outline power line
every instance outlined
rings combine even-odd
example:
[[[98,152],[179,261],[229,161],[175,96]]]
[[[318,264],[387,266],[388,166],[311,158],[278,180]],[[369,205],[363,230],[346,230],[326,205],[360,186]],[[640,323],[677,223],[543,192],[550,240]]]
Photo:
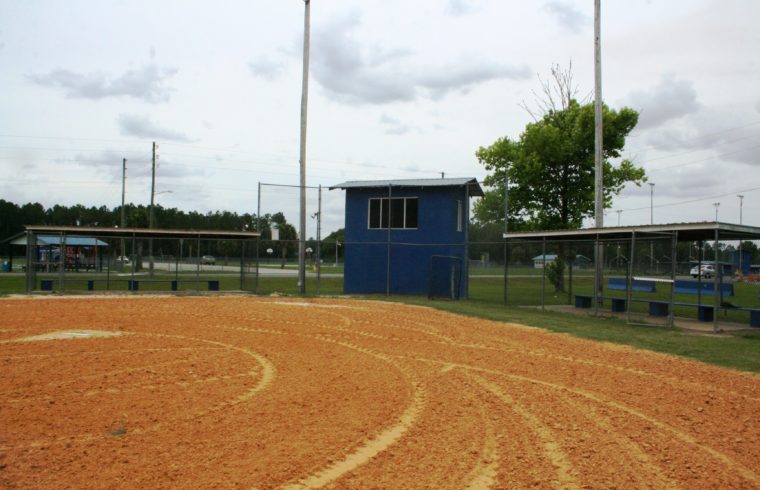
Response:
[[[733,196],[738,193],[746,193],[760,190],[760,186],[758,187],[750,188],[732,191],[730,192],[697,198],[688,200],[669,203],[655,205],[652,207],[658,208],[671,207],[698,202],[708,201],[723,197]],[[622,211],[626,212],[646,210],[649,210],[651,206],[642,206],[644,207],[632,208],[623,208]]]
[[[745,152],[756,148],[760,148],[760,145],[756,145],[729,152],[717,154],[712,156],[697,160],[690,161],[665,167],[649,169],[646,171],[650,172],[654,172],[673,169],[697,164],[734,154]]]

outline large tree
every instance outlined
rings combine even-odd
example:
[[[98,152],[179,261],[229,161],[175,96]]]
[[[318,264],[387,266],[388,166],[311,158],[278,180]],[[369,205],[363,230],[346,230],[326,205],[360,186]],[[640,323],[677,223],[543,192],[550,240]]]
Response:
[[[509,181],[508,207],[510,228],[535,229],[571,229],[580,227],[584,218],[594,216],[594,107],[592,103],[582,104],[569,97],[559,106],[549,105],[541,117],[528,125],[518,139],[500,138],[489,147],[481,147],[475,155],[490,173],[483,182],[489,189],[474,208],[475,219],[483,223],[503,222],[505,214],[504,197],[505,176]],[[610,207],[613,196],[617,195],[628,182],[639,186],[646,181],[644,170],[621,158],[626,138],[638,122],[638,112],[625,107],[617,111],[604,106],[603,114],[604,207]]]

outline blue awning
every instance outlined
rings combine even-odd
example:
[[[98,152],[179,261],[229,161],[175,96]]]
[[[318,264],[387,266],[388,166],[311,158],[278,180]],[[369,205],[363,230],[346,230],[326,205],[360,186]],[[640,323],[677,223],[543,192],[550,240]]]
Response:
[[[68,236],[65,237],[65,242],[66,246],[108,246],[108,243],[93,237],[84,237]],[[37,246],[60,246],[62,237],[59,235],[37,235]],[[23,235],[9,242],[12,245],[27,245],[27,237]]]

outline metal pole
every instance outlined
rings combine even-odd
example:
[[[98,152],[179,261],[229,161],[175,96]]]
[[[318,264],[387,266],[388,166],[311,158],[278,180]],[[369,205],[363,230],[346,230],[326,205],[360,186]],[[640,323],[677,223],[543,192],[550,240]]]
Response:
[[[25,279],[26,293],[30,294],[36,286],[36,266],[37,266],[35,258],[37,256],[36,235],[31,231],[26,230],[26,240],[27,244],[26,251],[26,264]]]
[[[121,213],[121,218],[120,225],[122,229],[125,228],[125,191],[126,169],[126,165],[127,159],[123,157],[122,186]],[[123,237],[121,240],[121,269],[123,273],[124,256],[126,256],[125,249],[125,241]]]
[[[388,196],[387,219],[387,233],[386,256],[386,295],[390,295],[391,285],[391,214],[392,192],[392,187],[390,183],[388,186]],[[380,216],[380,225],[382,228],[382,201],[381,199]]]
[[[546,239],[544,236],[542,239],[542,262],[543,266],[542,271],[541,296],[541,306],[542,310],[545,309],[545,290],[546,268],[547,264],[546,257]]]
[[[66,249],[65,234],[61,232],[59,239],[59,292],[63,293],[65,289],[65,283]]]
[[[256,257],[255,283],[254,292],[258,295],[259,285],[259,260],[260,236],[256,240]],[[260,225],[261,219],[261,181],[258,182],[257,205],[256,228],[257,232],[261,233]]]
[[[319,185],[318,192],[318,200],[317,223],[317,239],[316,250],[317,284],[317,295],[320,295],[321,291],[321,219],[322,197],[322,190],[321,185]]]
[[[504,283],[503,287],[504,293],[504,303],[506,306],[508,299],[508,240],[505,235],[504,244]],[[509,184],[508,169],[509,171],[508,164],[505,168],[505,192],[504,196],[505,200],[504,211],[504,234],[508,235],[508,188]]]
[[[629,261],[628,266],[628,272],[626,294],[627,320],[630,324],[631,321],[632,301],[632,289],[634,269],[635,245],[635,241],[636,233],[634,229],[631,235],[631,244]]]
[[[744,270],[743,265],[742,240],[740,238],[739,243],[739,256],[738,265],[740,273],[739,277],[743,277]],[[744,195],[736,195],[739,199],[740,203],[739,216],[739,224],[741,225],[743,224],[742,219],[743,201]]]
[[[650,189],[650,225],[653,225],[653,190],[656,183],[649,183]],[[654,241],[650,240],[650,274],[654,269],[653,246],[653,242]]]
[[[670,300],[668,320],[668,327],[674,327],[674,311],[675,289],[675,284],[677,269],[677,252],[678,232],[674,231],[672,236],[671,247],[671,254],[672,260],[671,269]]]
[[[717,323],[719,300],[718,296],[719,282],[719,276],[721,276],[721,269],[718,262],[719,256],[718,246],[719,242],[719,231],[716,227],[714,235],[714,260],[715,268],[713,276],[713,332],[718,333]],[[716,212],[717,214],[717,207]]]
[[[305,5],[304,26],[303,63],[301,110],[300,151],[300,206],[299,247],[299,292],[304,295],[306,291],[305,252],[306,224],[306,140],[307,118],[308,87],[309,59],[310,17],[310,0],[304,0]]]
[[[151,189],[150,203],[149,220],[149,228],[154,228],[154,207],[155,185],[156,161],[156,143],[153,141],[152,148],[152,166]],[[149,240],[149,273],[152,278],[154,271],[153,244],[153,240],[152,236]]]

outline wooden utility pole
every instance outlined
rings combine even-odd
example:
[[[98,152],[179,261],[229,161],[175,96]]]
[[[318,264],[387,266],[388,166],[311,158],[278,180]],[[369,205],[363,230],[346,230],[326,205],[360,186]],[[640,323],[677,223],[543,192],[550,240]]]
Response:
[[[595,0],[595,16],[594,20],[595,40],[595,226],[599,228],[603,227],[603,127],[602,94],[601,57],[600,1],[601,0]]]
[[[595,0],[594,4],[595,12],[594,16],[595,88],[595,227],[600,228],[604,227],[603,217],[604,194],[603,181],[603,122],[602,99],[601,52],[600,0]],[[600,304],[602,295],[603,253],[603,247],[597,242],[595,253],[595,290],[597,299],[596,304]]]
[[[306,229],[306,140],[307,118],[308,88],[309,62],[310,18],[310,0],[304,0],[305,5],[304,28],[303,61],[302,95],[301,102],[300,156],[300,212],[299,235],[299,271],[298,276],[299,290],[301,294],[305,294],[306,290],[306,270],[305,251]]]

